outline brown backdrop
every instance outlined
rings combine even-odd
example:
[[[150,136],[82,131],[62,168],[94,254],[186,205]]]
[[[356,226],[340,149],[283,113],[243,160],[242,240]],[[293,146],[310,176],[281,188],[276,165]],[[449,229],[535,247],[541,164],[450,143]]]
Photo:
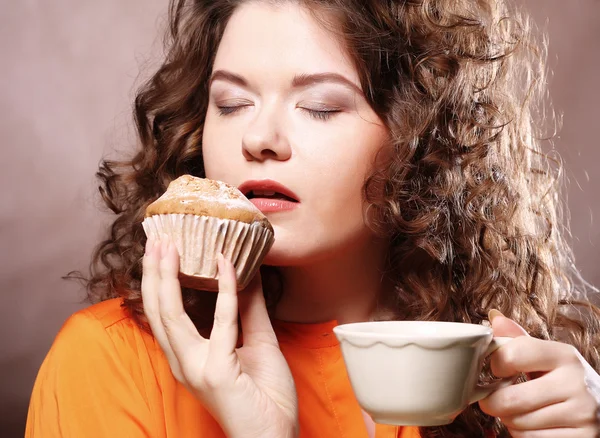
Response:
[[[79,285],[59,279],[69,270],[85,268],[91,251],[107,221],[107,216],[99,210],[93,175],[101,157],[132,142],[129,112],[133,89],[140,67],[155,64],[160,45],[156,30],[163,28],[166,0],[104,0],[100,2],[73,0],[40,1],[5,1],[0,19],[0,49],[2,64],[0,71],[0,138],[2,143],[0,216],[2,316],[0,320],[0,437],[22,436],[27,405],[36,372],[58,329],[68,315],[80,308],[84,295]],[[600,286],[600,230],[592,219],[600,214],[600,181],[598,137],[600,88],[598,82],[600,67],[600,0],[523,0],[542,27],[546,23],[551,38],[550,65],[554,72],[551,82],[551,91],[556,109],[565,114],[563,127],[556,144],[563,157],[570,182],[569,195],[575,249],[579,266],[590,283]]]

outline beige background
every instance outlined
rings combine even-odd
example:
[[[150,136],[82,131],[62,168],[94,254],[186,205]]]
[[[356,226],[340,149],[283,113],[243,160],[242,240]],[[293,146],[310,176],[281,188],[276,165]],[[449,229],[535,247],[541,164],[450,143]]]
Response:
[[[156,31],[164,25],[165,0],[104,0],[100,2],[75,0],[22,0],[4,2],[0,19],[0,140],[3,148],[0,169],[0,240],[2,247],[0,270],[0,289],[2,296],[0,327],[0,437],[22,436],[29,395],[37,370],[57,331],[67,316],[81,307],[82,291],[76,284],[59,279],[69,270],[86,268],[91,250],[107,221],[107,216],[100,212],[95,192],[94,173],[102,156],[127,147],[132,142],[129,118],[134,83],[139,83],[138,73],[141,67],[155,64],[161,43]],[[569,195],[575,248],[579,266],[588,280],[600,286],[600,229],[592,219],[600,214],[600,183],[598,131],[600,124],[598,73],[600,67],[600,0],[526,0],[526,4],[542,26],[546,21],[551,40],[550,64],[554,72],[550,84],[556,110],[565,113],[564,126],[556,143],[565,160],[567,174],[570,178]]]

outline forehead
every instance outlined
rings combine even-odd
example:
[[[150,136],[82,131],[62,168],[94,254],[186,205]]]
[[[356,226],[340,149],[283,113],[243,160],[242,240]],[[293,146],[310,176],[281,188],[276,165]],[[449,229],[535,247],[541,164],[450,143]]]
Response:
[[[360,86],[358,75],[340,39],[321,25],[308,10],[294,2],[283,2],[276,5],[268,2],[253,1],[244,3],[235,11],[227,25],[216,55],[214,69],[228,69],[244,75],[256,75],[265,78],[272,78],[303,73],[332,72],[343,75]]]

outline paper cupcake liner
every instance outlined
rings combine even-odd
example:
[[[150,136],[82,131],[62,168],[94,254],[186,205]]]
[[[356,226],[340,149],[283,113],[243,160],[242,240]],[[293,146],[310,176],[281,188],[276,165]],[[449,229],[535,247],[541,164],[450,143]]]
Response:
[[[163,234],[167,234],[177,247],[180,257],[180,281],[182,286],[196,289],[214,291],[218,290],[218,278],[217,255],[221,253],[233,263],[236,272],[238,291],[246,287],[258,269],[274,240],[272,232],[258,223],[248,224],[240,221],[188,214],[160,214],[145,218],[142,224],[147,237],[159,238]]]

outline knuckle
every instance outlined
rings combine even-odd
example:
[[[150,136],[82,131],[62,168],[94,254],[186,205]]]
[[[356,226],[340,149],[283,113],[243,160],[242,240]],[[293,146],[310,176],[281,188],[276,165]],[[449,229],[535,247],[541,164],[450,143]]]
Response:
[[[491,416],[495,416],[495,417],[499,416],[496,412],[494,404],[492,401],[492,396],[490,396],[483,399],[478,402],[480,409],[485,413]]]
[[[214,326],[219,327],[225,327],[231,324],[231,319],[228,315],[223,312],[216,312],[214,316]]]
[[[576,411],[579,413],[579,419],[581,424],[593,425],[600,426],[598,422],[600,415],[600,407],[594,397],[588,392],[585,397],[581,408]]]
[[[151,269],[155,267],[155,263],[153,262],[152,258],[146,255],[145,254],[142,258],[142,266],[144,271],[148,269]]]
[[[516,359],[517,357],[515,351],[516,346],[506,346],[507,348],[503,351],[502,360],[504,363],[510,367],[513,367],[516,363]]]
[[[157,283],[158,277],[154,268],[144,265],[142,269],[141,282],[141,291],[148,291]]]
[[[218,279],[218,285],[222,288],[229,288],[232,286],[232,282],[230,278],[229,274],[226,270],[225,272],[219,272]]]
[[[596,407],[590,408],[592,407],[588,407],[588,408],[581,411],[581,424],[592,425],[597,425],[599,413],[597,408]]]
[[[506,413],[502,411],[502,407],[498,399],[489,397],[478,402],[481,410],[486,414],[492,417],[501,417]]]
[[[527,422],[522,416],[516,415],[518,416],[510,417],[503,417],[502,420],[503,422],[507,427],[512,429],[523,430],[527,429]]]
[[[568,387],[572,392],[573,394],[589,396],[589,389],[585,379],[585,370],[582,364],[572,364],[572,365],[566,366],[562,368],[563,380],[564,382],[568,382]]]
[[[516,366],[517,362],[518,353],[520,346],[517,338],[515,340],[504,346],[496,352],[494,359],[496,359],[494,364],[497,371],[505,368],[512,369]]]
[[[572,345],[564,343],[556,342],[560,347],[563,358],[564,356],[565,363],[576,366],[583,371],[583,365],[580,360],[578,350]]]
[[[161,312],[160,315],[160,319],[166,331],[172,330],[174,326],[179,325],[182,320],[184,314],[172,312]]]
[[[144,314],[149,322],[159,321],[160,317],[156,311],[150,308],[150,306],[144,305],[143,310]]]
[[[575,390],[580,394],[584,395],[585,398],[590,400],[596,402],[595,398],[593,396],[590,388],[586,380],[585,369],[582,367],[576,369],[569,378],[575,383]],[[572,378],[575,376],[577,378]]]
[[[539,339],[534,338],[526,336],[521,336],[514,338],[511,342],[506,345],[506,350],[510,352],[512,356],[510,356],[514,359],[520,354],[522,355],[523,353],[531,350],[539,340]]]
[[[562,379],[563,381],[570,382],[577,385],[578,387],[585,386],[585,369],[582,363],[578,360],[577,362],[563,364],[556,369],[560,371],[558,378]]]
[[[152,258],[151,255],[146,252],[144,252],[142,256],[142,264],[148,264],[152,262]]]
[[[161,277],[166,278],[175,277],[178,273],[178,269],[177,271],[174,267],[167,263],[163,262],[161,262],[159,266],[159,271],[161,275]]]
[[[237,316],[237,303],[232,296],[219,296],[217,302],[217,304],[214,315],[214,325],[220,327],[225,327],[230,325],[234,323]]]
[[[236,285],[235,282],[228,279],[222,278],[220,278],[219,281],[218,290],[219,288],[219,293],[224,294],[231,294],[235,293],[236,289]]]
[[[142,265],[142,283],[147,282],[154,282],[158,281],[160,277],[159,274],[160,270],[158,265],[154,262],[149,260],[145,256]]]
[[[515,412],[526,407],[525,403],[526,401],[519,390],[514,387],[509,387],[498,393],[499,399],[499,407],[501,411],[508,412]]]

